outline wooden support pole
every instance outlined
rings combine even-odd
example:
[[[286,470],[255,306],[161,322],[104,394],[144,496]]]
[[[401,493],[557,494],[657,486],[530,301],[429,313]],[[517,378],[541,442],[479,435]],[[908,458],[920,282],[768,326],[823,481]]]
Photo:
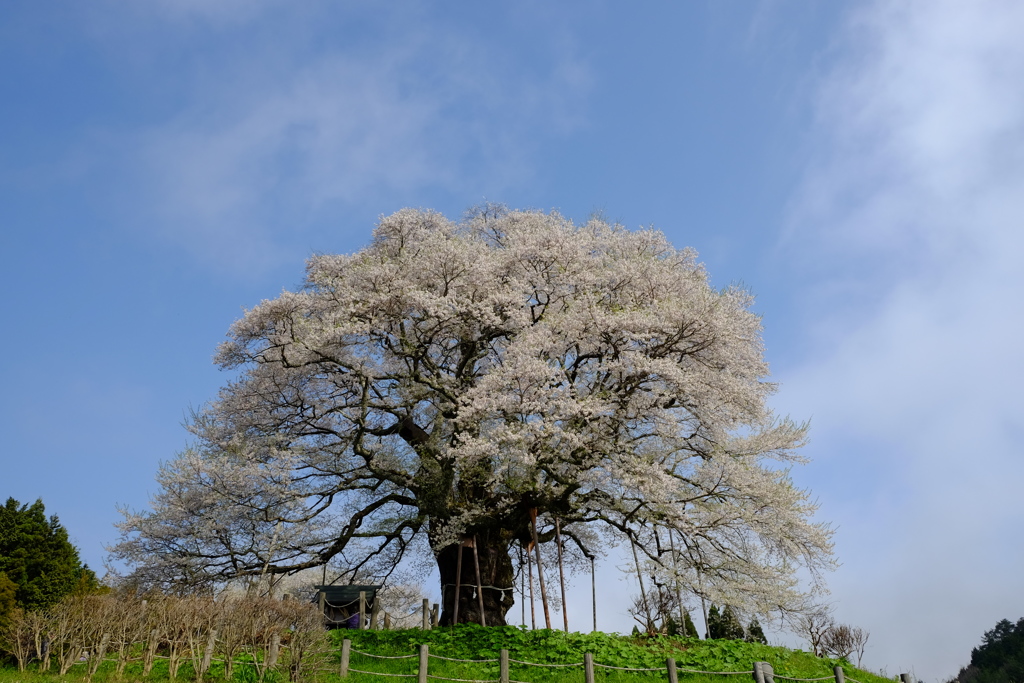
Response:
[[[342,645],[341,656],[340,671],[339,675],[343,678],[347,677],[349,672],[349,668],[351,645],[351,641],[348,639],[344,639]]]
[[[563,555],[562,542],[560,532],[560,521],[556,517],[555,522],[556,540],[560,584],[562,611],[564,627],[564,631],[568,634],[569,630],[567,612],[567,608],[565,588],[565,581],[563,563]]]
[[[509,653],[507,649],[501,649],[499,657],[499,683],[509,683],[510,678],[509,675]]]
[[[531,550],[533,549],[528,547],[526,551],[529,577],[530,614],[531,616],[531,629],[536,630],[535,602],[533,583],[532,560]]]
[[[456,625],[458,621],[461,584],[461,579],[463,555],[463,549],[464,545],[461,540],[457,550],[456,571],[456,577],[454,603],[452,626]]]
[[[684,637],[696,636],[696,633],[690,634],[686,631],[685,622],[685,616],[686,610],[681,595],[678,566],[678,557],[674,545],[674,532],[672,528],[668,528],[668,533],[673,569],[673,577],[675,592],[680,611],[679,618],[679,624],[683,631]]]
[[[429,601],[426,597],[422,601],[422,621],[421,626],[423,630],[429,630]]]
[[[359,619],[359,630],[364,630],[366,627],[366,591],[360,591],[358,599]]]
[[[383,626],[385,630],[390,630],[391,626],[391,617],[389,613],[385,612],[383,620]]]
[[[524,629],[526,625],[525,616],[526,594],[526,588],[525,584],[526,580],[526,573],[522,571],[524,563],[522,544],[520,544],[519,551],[521,588],[520,592],[521,596],[521,622]]]
[[[651,614],[647,598],[635,543],[631,535],[630,538],[631,548],[634,559],[641,594],[644,613],[646,623],[645,627],[650,633],[651,621]]]
[[[593,622],[593,631],[597,632],[597,620],[596,597],[596,585],[595,562],[595,556],[590,554],[589,558],[591,565],[592,587],[592,600]]]
[[[676,662],[673,657],[669,657],[666,661],[668,683],[678,683],[678,676],[676,668]]]
[[[537,508],[531,508],[531,528],[535,549],[538,568],[538,579],[541,595],[542,604],[545,620],[545,626],[549,631],[551,628],[551,623],[548,602],[546,596],[546,590],[539,547],[539,540],[536,525]]]
[[[843,667],[838,665],[833,668],[836,683],[845,683],[845,677]]]
[[[431,609],[430,616],[431,628],[437,628],[439,624],[439,603],[434,603]]]
[[[318,593],[318,603],[321,614],[326,618],[326,594],[323,590]]]
[[[418,683],[428,683],[428,672],[429,654],[428,645],[424,643],[419,646]]]
[[[593,655],[588,652],[584,654],[584,663],[585,683],[595,683]]]
[[[473,556],[476,578],[476,587],[480,613],[480,625],[486,627],[486,620],[482,584],[482,579],[480,569],[476,535],[473,536]]]

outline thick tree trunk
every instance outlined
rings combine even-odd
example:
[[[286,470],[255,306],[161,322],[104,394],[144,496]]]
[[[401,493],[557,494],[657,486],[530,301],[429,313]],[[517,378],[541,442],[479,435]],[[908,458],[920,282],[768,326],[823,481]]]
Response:
[[[499,530],[483,530],[476,533],[477,550],[480,568],[480,583],[483,587],[484,613],[487,626],[506,625],[506,613],[514,606],[513,579],[513,567],[507,544]],[[453,544],[444,548],[436,554],[443,594],[442,613],[439,620],[440,625],[450,625],[454,617],[456,592],[455,588],[460,550],[462,551],[461,586],[459,594],[458,623],[481,623],[479,601],[476,588],[477,577],[472,548]]]

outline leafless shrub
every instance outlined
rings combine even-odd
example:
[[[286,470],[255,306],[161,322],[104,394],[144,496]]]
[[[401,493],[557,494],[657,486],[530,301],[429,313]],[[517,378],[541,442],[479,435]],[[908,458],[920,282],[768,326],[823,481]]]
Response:
[[[824,640],[828,632],[834,625],[834,620],[831,614],[831,608],[826,605],[818,605],[809,609],[797,617],[795,624],[796,631],[808,639],[814,654],[819,657],[825,654],[823,646]]]
[[[330,648],[327,633],[324,627],[323,615],[315,605],[292,601],[282,604],[282,611],[292,626],[288,642],[289,654],[289,680],[295,682],[310,680],[321,665]]]
[[[16,608],[10,616],[8,623],[0,632],[0,652],[5,652],[15,657],[19,671],[24,673],[26,665],[31,658],[34,651],[34,634],[29,615],[23,610]]]
[[[645,596],[635,596],[633,603],[627,610],[647,634],[666,633],[670,625],[680,613],[680,604],[676,593],[665,586],[656,586],[646,592]]]
[[[857,655],[857,667],[860,668],[870,633],[860,628],[852,628],[851,633],[853,649],[853,653]]]
[[[823,634],[821,640],[821,648],[824,653],[838,659],[848,659],[854,650],[854,646],[852,628],[843,624],[833,624]]]

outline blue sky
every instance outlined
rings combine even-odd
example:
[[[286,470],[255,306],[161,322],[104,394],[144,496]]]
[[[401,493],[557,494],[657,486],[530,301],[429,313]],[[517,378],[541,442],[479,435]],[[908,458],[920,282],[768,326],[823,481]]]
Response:
[[[185,446],[184,415],[213,396],[226,378],[210,363],[213,350],[240,311],[301,282],[303,260],[313,252],[350,252],[367,243],[376,217],[406,206],[435,208],[453,217],[482,200],[558,211],[581,220],[596,210],[631,227],[652,225],[699,251],[717,285],[741,282],[756,294],[781,412],[812,421],[811,464],[794,473],[821,500],[820,518],[835,523],[840,569],[829,578],[837,617],[872,632],[866,664],[935,681],[952,676],[996,620],[1024,616],[1022,464],[1022,221],[1024,217],[1024,6],[1008,0],[816,3],[782,0],[625,4],[603,2],[413,3],[162,0],[133,4],[98,0],[90,3],[7,2],[0,10],[0,275],[2,286],[0,495],[43,502],[63,520],[91,566],[101,567],[118,505],[146,506],[157,464]],[[582,627],[590,610],[583,585],[569,615]],[[628,630],[628,619],[603,609],[602,627]],[[629,591],[610,565],[600,578],[609,590]]]

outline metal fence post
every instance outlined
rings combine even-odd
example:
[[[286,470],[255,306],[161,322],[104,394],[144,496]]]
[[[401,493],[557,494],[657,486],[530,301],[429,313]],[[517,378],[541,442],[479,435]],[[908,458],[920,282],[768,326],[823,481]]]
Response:
[[[429,651],[427,644],[421,644],[419,651],[418,683],[428,683],[428,673]]]
[[[499,683],[509,683],[509,654],[507,649],[500,649],[499,666]]]
[[[340,677],[344,678],[348,676],[351,642],[349,639],[344,639],[342,645],[340,671]]]
[[[590,652],[584,653],[584,663],[585,683],[595,683],[593,656]]]
[[[678,677],[676,667],[676,662],[673,656],[666,660],[667,675],[669,683],[678,683]]]

